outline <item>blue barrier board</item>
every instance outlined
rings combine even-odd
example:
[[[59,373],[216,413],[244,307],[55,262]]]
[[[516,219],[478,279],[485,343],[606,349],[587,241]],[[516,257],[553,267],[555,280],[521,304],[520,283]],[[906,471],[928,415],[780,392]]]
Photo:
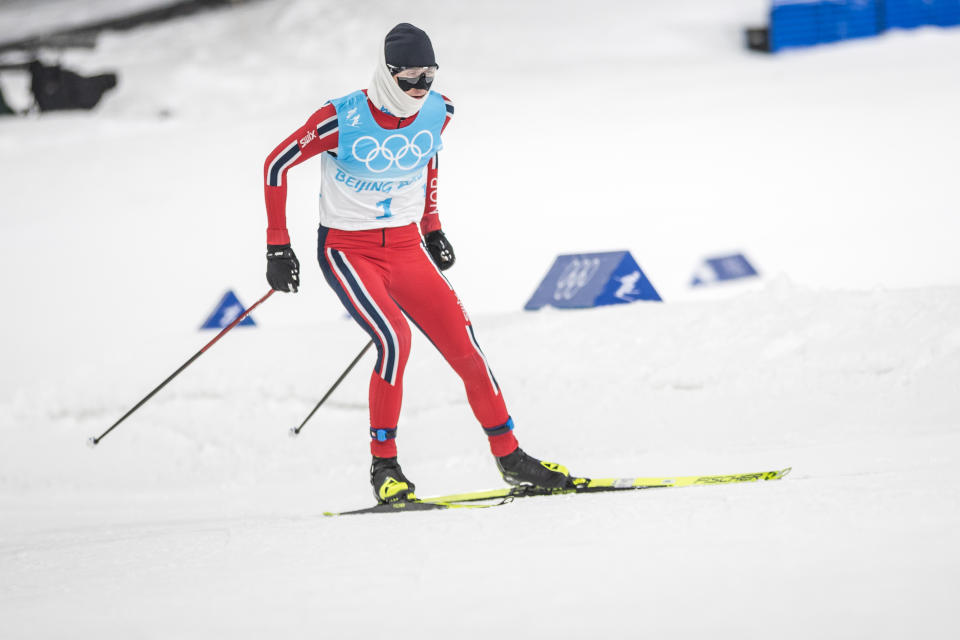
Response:
[[[200,329],[220,329],[224,328],[230,324],[246,310],[236,295],[232,290],[228,290],[217,304],[213,311],[203,324]],[[256,326],[252,316],[246,316],[237,326]]]
[[[654,301],[663,300],[632,256],[629,251],[559,255],[545,277],[524,308],[528,310],[536,310],[548,305],[558,308],[586,308],[607,305],[628,303],[641,300]]]
[[[705,259],[703,263],[691,280],[691,286],[700,286],[721,281],[727,281],[750,277],[759,276],[758,272],[742,253]]]

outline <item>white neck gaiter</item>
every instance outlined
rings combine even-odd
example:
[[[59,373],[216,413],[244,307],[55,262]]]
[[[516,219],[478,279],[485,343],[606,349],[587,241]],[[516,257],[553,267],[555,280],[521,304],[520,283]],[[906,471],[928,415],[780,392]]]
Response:
[[[385,58],[384,47],[381,42],[379,53],[379,62],[368,90],[368,97],[378,109],[384,110],[397,117],[405,118],[417,114],[424,102],[425,98],[417,99],[405,94],[387,68]]]

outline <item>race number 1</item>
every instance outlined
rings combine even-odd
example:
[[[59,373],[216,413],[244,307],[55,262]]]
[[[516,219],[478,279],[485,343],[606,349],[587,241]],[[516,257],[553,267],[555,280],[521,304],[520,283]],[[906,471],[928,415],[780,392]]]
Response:
[[[393,198],[388,198],[375,204],[379,207],[385,211],[383,215],[377,217],[376,219],[385,219],[393,216],[390,207]]]

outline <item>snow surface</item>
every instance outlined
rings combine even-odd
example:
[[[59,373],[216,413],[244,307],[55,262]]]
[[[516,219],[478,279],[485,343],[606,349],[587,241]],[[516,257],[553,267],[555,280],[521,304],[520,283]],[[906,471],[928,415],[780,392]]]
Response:
[[[27,38],[51,34],[64,29],[79,27],[173,4],[176,0],[84,0],[80,3],[76,0],[0,0],[0,43],[14,42]]]
[[[957,193],[960,30],[926,29],[768,58],[743,51],[740,29],[764,21],[762,0],[528,1],[334,3],[327,0],[276,0],[102,38],[96,51],[67,53],[62,62],[85,71],[120,69],[120,85],[95,112],[0,120],[3,328],[0,338],[0,634],[1,638],[526,637],[954,637],[960,493],[954,467],[960,448],[960,222]],[[83,447],[213,336],[195,331],[226,287],[248,304],[265,293],[261,174],[264,155],[325,100],[366,84],[379,37],[403,19],[430,31],[442,66],[438,87],[458,105],[446,139],[439,205],[459,262],[449,274],[471,314],[528,451],[593,476],[729,473],[795,467],[783,482],[529,500],[491,510],[325,520],[321,511],[368,505],[366,414],[367,358],[295,441],[286,437],[363,345],[366,337],[344,315],[313,262],[319,166],[309,163],[290,172],[289,226],[304,268],[301,294],[273,296],[255,315],[259,328],[233,331],[93,451]],[[426,341],[417,337],[407,374],[400,447],[404,468],[425,495],[501,484],[458,381]],[[558,252],[630,249],[668,302],[575,312],[519,311]],[[686,285],[703,256],[745,250],[765,277],[745,285],[691,290]],[[65,22],[85,3],[63,3]]]

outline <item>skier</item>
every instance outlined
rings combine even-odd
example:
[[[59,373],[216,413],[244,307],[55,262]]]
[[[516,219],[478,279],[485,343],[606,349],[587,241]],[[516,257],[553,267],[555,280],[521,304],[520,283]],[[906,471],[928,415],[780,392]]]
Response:
[[[441,227],[437,207],[438,151],[442,148],[441,135],[455,111],[450,99],[430,89],[438,69],[430,39],[423,30],[403,22],[389,31],[379,52],[379,61],[370,87],[327,102],[267,157],[264,170],[267,217],[267,280],[274,290],[296,293],[299,286],[299,265],[286,228],[286,171],[309,158],[322,154],[318,260],[325,278],[351,316],[367,332],[377,347],[377,361],[368,386],[372,461],[370,473],[374,492],[380,503],[415,499],[415,484],[405,477],[397,460],[396,434],[401,405],[403,376],[412,338],[404,314],[429,338],[464,382],[468,401],[487,438],[499,469],[506,483],[563,489],[573,482],[565,466],[536,460],[519,448],[501,390],[476,339],[472,323],[449,282],[440,272],[454,266],[455,254]]]

